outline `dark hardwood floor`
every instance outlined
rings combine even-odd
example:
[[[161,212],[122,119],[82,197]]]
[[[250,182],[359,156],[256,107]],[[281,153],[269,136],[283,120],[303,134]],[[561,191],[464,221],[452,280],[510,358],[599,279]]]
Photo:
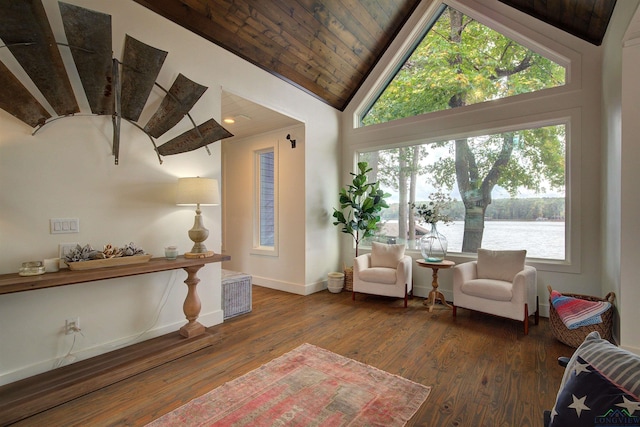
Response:
[[[257,367],[306,342],[432,387],[431,395],[410,422],[408,426],[503,426],[507,427],[542,426],[543,411],[552,407],[563,371],[557,364],[557,356],[572,354],[573,349],[553,339],[547,319],[541,318],[539,325],[532,325],[528,336],[524,336],[521,323],[459,309],[455,321],[449,309],[437,307],[429,314],[420,297],[410,300],[408,309],[402,308],[402,300],[357,294],[356,302],[351,301],[351,293],[332,294],[325,291],[305,297],[253,286],[253,312],[232,319],[209,329],[216,336],[216,343],[212,346],[31,417],[14,425],[23,426],[141,426],[204,393]]]

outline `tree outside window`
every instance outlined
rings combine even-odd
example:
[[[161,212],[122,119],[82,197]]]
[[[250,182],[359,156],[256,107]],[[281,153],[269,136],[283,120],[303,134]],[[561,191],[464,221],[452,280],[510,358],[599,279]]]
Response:
[[[454,225],[439,230],[454,239],[449,251],[474,253],[487,242],[495,249],[516,249],[530,244],[529,253],[533,257],[565,260],[565,125],[549,126],[463,139],[469,148],[465,150],[466,164],[460,166],[459,151],[459,139],[415,146],[361,153],[360,160],[376,161],[375,175],[370,178],[379,181],[385,190],[393,194],[393,199],[382,217],[386,222],[379,234],[379,238],[407,241],[408,247],[416,249],[415,242],[424,231],[408,207],[409,203],[425,203],[431,193],[443,192],[455,200],[448,215],[455,220]],[[543,231],[531,237],[530,232]],[[488,221],[490,231],[485,232]]]
[[[555,125],[476,137],[463,137],[426,146],[403,147],[383,152],[363,154],[362,159],[379,166],[373,179],[398,192],[398,237],[415,238],[415,222],[407,205],[417,202],[417,192],[421,185],[420,176],[425,174],[428,185],[456,193],[463,211],[464,230],[461,252],[475,252],[483,244],[485,223],[497,190],[513,198],[523,191],[546,196],[550,190],[557,190],[564,201],[565,167],[565,125]],[[453,109],[565,85],[566,68],[517,43],[474,19],[449,6],[444,6],[422,40],[398,70],[395,76],[361,117],[361,126],[373,125],[432,112]],[[450,155],[432,163],[426,160],[433,152],[444,149]],[[562,255],[564,259],[564,234]]]

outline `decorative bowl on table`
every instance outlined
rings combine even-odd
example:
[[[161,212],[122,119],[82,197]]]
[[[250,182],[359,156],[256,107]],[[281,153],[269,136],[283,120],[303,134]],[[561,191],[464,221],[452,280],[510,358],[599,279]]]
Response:
[[[105,245],[102,251],[95,250],[88,244],[83,247],[78,244],[65,258],[65,262],[68,266],[70,270],[84,270],[114,266],[118,266],[148,262],[152,258],[152,254],[148,254],[142,249],[137,247],[132,242],[121,248],[115,247],[110,244]]]

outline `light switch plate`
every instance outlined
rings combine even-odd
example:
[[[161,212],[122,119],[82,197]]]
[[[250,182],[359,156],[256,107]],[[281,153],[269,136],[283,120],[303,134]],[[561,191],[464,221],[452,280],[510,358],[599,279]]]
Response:
[[[79,218],[51,218],[50,221],[50,233],[54,234],[79,233]]]

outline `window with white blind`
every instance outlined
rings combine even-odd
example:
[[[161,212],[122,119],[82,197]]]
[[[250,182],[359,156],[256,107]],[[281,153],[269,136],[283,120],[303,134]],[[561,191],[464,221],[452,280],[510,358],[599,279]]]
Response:
[[[253,252],[268,255],[277,255],[277,159],[274,147],[270,147],[255,152],[255,198],[254,213]]]

